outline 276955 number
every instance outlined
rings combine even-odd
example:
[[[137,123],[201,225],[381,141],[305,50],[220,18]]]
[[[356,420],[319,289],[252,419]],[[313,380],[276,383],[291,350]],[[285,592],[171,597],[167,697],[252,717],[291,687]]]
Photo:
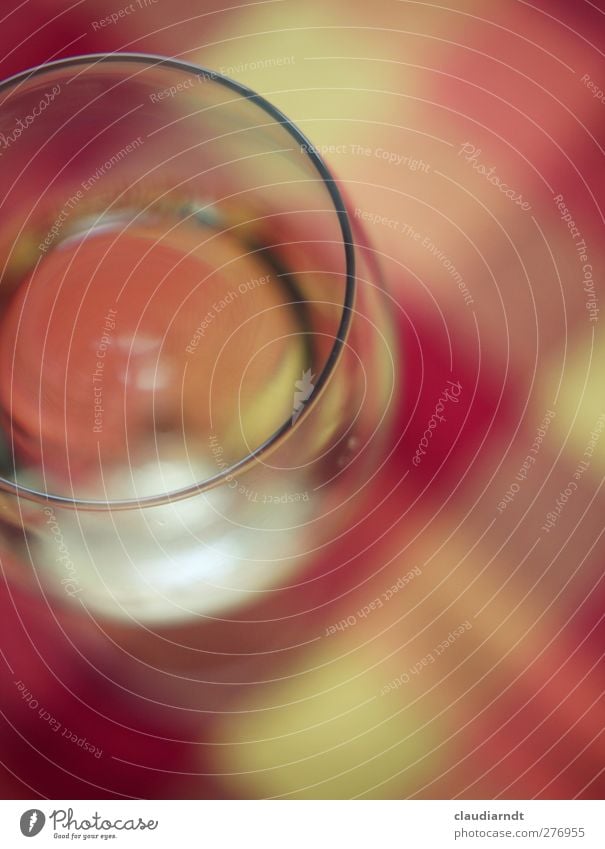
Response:
[[[585,836],[585,829],[582,827],[546,827],[542,829],[542,837],[549,838],[559,837],[558,838],[580,837],[580,838]]]

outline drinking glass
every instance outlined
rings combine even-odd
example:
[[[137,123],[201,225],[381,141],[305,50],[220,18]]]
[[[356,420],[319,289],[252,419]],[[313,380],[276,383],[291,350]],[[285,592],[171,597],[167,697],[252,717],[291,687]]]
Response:
[[[336,182],[308,139],[275,107],[247,88],[210,70],[162,57],[112,53],[53,62],[9,79],[0,86],[0,450],[1,545],[9,557],[11,580],[32,582],[52,597],[83,606],[95,617],[123,623],[167,624],[223,614],[255,600],[260,592],[289,585],[330,541],[346,533],[367,504],[367,488],[385,459],[396,383],[397,356],[391,304],[373,255],[348,213]]]

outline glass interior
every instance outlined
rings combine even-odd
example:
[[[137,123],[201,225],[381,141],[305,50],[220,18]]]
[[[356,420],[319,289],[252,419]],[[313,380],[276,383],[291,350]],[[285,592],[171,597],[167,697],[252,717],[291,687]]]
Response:
[[[346,214],[334,184],[302,135],[279,112],[250,91],[213,73],[176,62],[137,56],[110,56],[60,62],[8,81],[0,90],[0,208],[0,486],[25,496],[96,506],[158,503],[223,482],[228,474],[295,430],[330,374],[345,336],[353,296],[352,255]]]

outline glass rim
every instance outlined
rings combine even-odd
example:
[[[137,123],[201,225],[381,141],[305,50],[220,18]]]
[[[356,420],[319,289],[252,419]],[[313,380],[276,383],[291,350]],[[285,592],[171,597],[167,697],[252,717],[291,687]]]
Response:
[[[129,52],[84,54],[44,63],[13,75],[0,82],[0,94],[9,88],[46,73],[79,65],[93,66],[104,63],[122,62],[145,65],[149,67],[165,67],[207,78],[231,90],[257,105],[292,136],[320,176],[331,198],[343,239],[345,262],[345,288],[341,319],[328,357],[299,416],[290,416],[256,448],[228,467],[201,481],[157,495],[120,499],[86,499],[50,493],[22,485],[0,475],[0,491],[31,501],[80,510],[95,511],[124,510],[157,506],[186,499],[217,487],[233,478],[234,473],[246,471],[285,440],[315,408],[326,385],[333,373],[344,348],[349,331],[356,292],[355,253],[350,218],[342,195],[330,170],[312,143],[297,125],[267,99],[249,87],[219,72],[197,64],[156,54]]]

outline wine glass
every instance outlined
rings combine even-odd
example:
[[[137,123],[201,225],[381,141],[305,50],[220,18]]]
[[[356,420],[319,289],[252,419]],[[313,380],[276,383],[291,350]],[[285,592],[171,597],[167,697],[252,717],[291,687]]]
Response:
[[[212,71],[167,58],[134,54],[83,56],[48,64],[6,80],[0,87],[0,261],[0,460],[1,545],[11,553],[11,580],[34,582],[52,597],[83,606],[95,617],[122,623],[170,624],[234,611],[303,572],[327,543],[345,533],[364,508],[366,489],[385,458],[396,384],[397,348],[390,301],[373,254],[347,212],[339,188],[312,144],[279,110],[246,87]]]

